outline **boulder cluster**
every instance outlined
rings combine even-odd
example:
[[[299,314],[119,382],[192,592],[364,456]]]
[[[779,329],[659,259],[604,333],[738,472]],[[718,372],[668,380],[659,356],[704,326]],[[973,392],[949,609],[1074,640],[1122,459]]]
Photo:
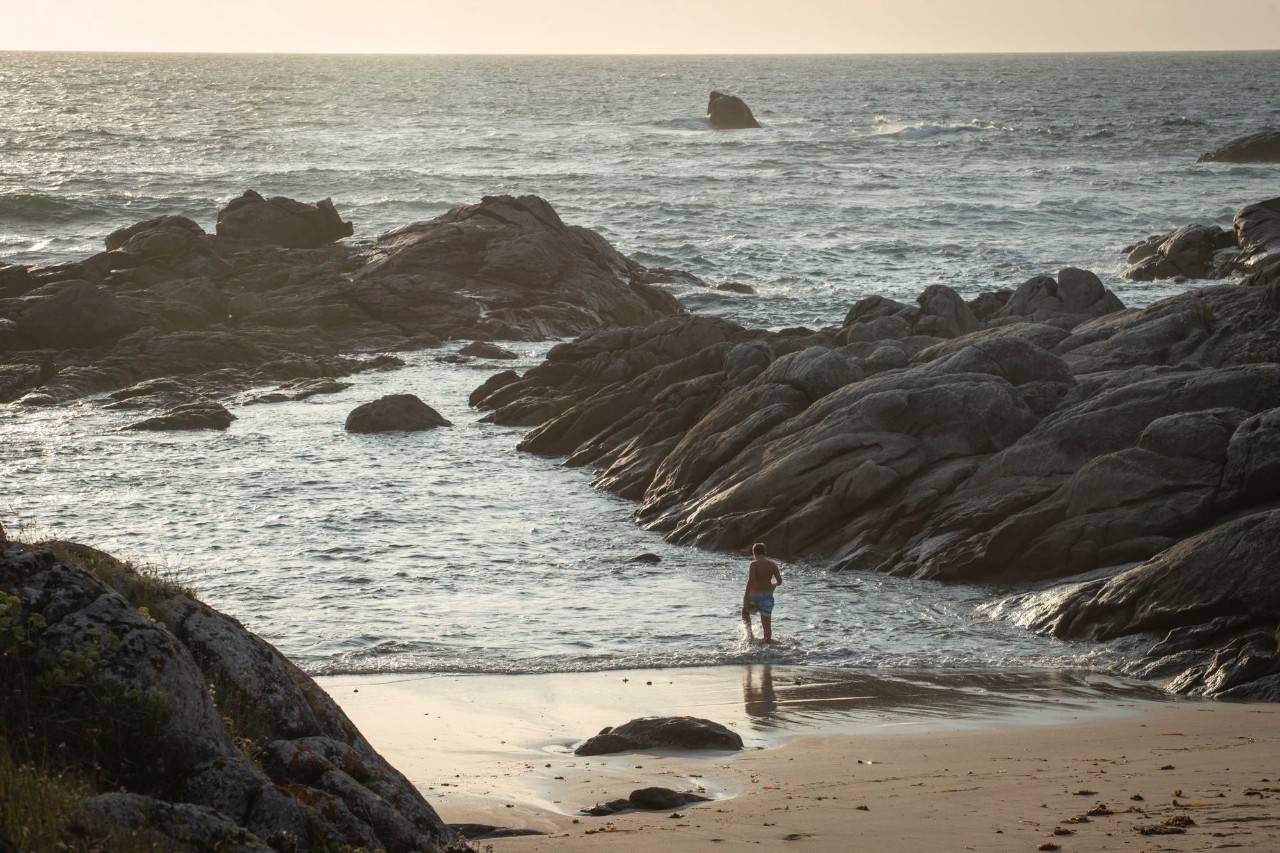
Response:
[[[1126,278],[1136,281],[1204,279],[1221,279],[1238,274],[1249,276],[1258,284],[1267,284],[1280,279],[1280,197],[1246,206],[1235,215],[1232,230],[1227,230],[1215,225],[1191,224],[1170,233],[1154,235],[1125,247],[1127,267],[1124,273]]]
[[[353,232],[328,199],[312,205],[248,191],[219,212],[214,235],[185,216],[162,216],[119,229],[106,237],[104,251],[78,262],[39,267],[0,264],[0,402],[51,405],[164,377],[164,388],[125,393],[131,408],[172,408],[255,385],[331,379],[360,370],[390,366],[389,359],[357,359],[341,353],[426,348],[447,340],[543,340],[613,327],[645,324],[680,313],[678,302],[657,286],[674,273],[645,268],[620,254],[593,230],[565,224],[548,203],[534,196],[496,196],[390,232],[369,243],[338,242]],[[481,347],[484,357],[505,357],[500,349]]]
[[[519,447],[597,470],[597,486],[638,502],[637,521],[674,542],[734,551],[765,540],[772,555],[828,559],[835,567],[951,581],[1033,584],[1175,558],[1189,537],[1239,536],[1230,525],[1280,499],[1280,437],[1280,282],[1261,278],[1189,291],[1142,309],[1128,309],[1090,272],[1066,269],[966,301],[945,285],[931,285],[911,305],[875,296],[858,301],[837,326],[766,331],[711,317],[675,316],[647,326],[598,332],[552,348],[544,362],[522,374],[504,371],[476,390],[471,400],[492,422],[533,427]],[[1280,673],[1275,614],[1237,591],[1248,587],[1230,570],[1205,581],[1220,593],[1211,606],[1193,589],[1163,620],[1123,622],[1113,631],[1090,625],[1098,608],[1084,608],[1066,635],[1164,631],[1185,645],[1177,688],[1193,693],[1271,696]],[[1188,674],[1228,645],[1257,635],[1269,651],[1221,677]],[[1274,560],[1261,569],[1273,585],[1280,581]]]

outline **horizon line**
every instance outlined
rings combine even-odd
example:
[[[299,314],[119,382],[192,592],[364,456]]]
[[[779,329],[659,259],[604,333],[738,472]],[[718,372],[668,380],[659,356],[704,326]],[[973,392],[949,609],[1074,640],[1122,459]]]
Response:
[[[861,57],[884,56],[1015,56],[1200,54],[1217,53],[1245,54],[1252,53],[1280,53],[1280,47],[1254,48],[1160,48],[1094,50],[1086,49],[981,51],[937,51],[931,50],[908,51],[806,52],[780,51],[761,52],[691,51],[663,52],[634,51],[620,52],[502,52],[492,51],[474,52],[418,51],[266,50],[194,50],[172,49],[159,50],[42,48],[16,48],[0,47],[0,54],[72,54],[95,55],[184,56],[354,56],[377,57],[453,57],[460,58],[493,57],[527,58],[542,57],[775,57]]]

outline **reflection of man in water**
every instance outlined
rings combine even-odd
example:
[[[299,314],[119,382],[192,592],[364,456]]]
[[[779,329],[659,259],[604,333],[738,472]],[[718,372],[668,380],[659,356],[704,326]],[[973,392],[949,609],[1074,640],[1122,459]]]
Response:
[[[743,692],[745,709],[748,715],[754,717],[773,717],[778,708],[772,680],[770,664],[749,665],[744,668]],[[759,683],[755,678],[759,674]]]
[[[759,543],[752,546],[753,559],[750,564],[746,589],[743,601],[742,618],[746,626],[748,639],[753,640],[751,616],[754,612],[760,615],[764,643],[772,643],[771,616],[774,606],[774,590],[783,583],[778,566],[766,556],[765,544]]]

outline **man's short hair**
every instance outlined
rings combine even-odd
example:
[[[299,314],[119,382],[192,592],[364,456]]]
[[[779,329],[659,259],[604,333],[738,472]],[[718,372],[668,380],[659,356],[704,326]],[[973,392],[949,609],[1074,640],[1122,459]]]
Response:
[[[752,547],[752,554],[757,557],[766,555],[766,546],[762,543],[755,543]]]

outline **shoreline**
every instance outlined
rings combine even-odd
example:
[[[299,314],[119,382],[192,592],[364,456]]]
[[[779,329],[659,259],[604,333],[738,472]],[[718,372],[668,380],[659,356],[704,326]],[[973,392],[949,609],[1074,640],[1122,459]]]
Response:
[[[775,666],[771,692],[764,689],[762,665],[542,675],[335,676],[318,679],[373,744],[431,800],[446,821],[533,830],[543,835],[479,840],[497,850],[649,850],[756,849],[791,839],[815,850],[846,850],[853,832],[866,849],[956,850],[1034,850],[1041,843],[1058,843],[1063,850],[1151,849],[1133,828],[1188,814],[1198,821],[1183,834],[1158,837],[1166,849],[1191,849],[1211,831],[1228,831],[1243,849],[1268,849],[1280,835],[1280,814],[1266,788],[1280,757],[1280,707],[1171,698],[1141,685],[1092,673],[1038,672],[874,672]],[[692,714],[720,721],[742,734],[747,748],[740,753],[649,751],[590,757],[574,757],[571,747],[604,726],[651,714]],[[677,810],[588,817],[578,811],[650,785],[699,792],[711,801]],[[1063,822],[1105,801],[1116,814],[1076,825]],[[1051,835],[1060,826],[1075,835]]]

